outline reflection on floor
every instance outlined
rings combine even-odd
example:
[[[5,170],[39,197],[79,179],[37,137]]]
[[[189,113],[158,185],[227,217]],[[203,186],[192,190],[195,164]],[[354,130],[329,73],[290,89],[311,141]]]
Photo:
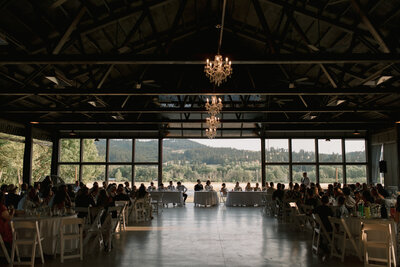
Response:
[[[85,267],[96,266],[250,266],[362,266],[358,259],[350,256],[346,257],[344,265],[337,259],[329,259],[324,263],[315,255],[311,253],[310,233],[304,233],[294,230],[290,224],[278,223],[276,219],[262,216],[261,208],[243,207],[226,207],[221,203],[219,207],[205,208],[195,207],[191,203],[183,207],[174,207],[167,208],[150,223],[129,226],[128,230],[117,236],[113,251],[109,253],[99,252],[92,255],[85,255],[84,261],[74,260],[66,260],[64,264],[60,264],[59,257],[55,259],[47,256],[45,266]],[[37,266],[41,266],[38,261]]]

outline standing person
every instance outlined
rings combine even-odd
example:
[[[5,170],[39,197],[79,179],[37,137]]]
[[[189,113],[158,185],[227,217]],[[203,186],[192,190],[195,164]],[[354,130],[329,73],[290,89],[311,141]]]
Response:
[[[77,193],[81,188],[79,182],[80,181],[76,181],[74,187],[73,185],[73,189],[74,193]]]
[[[301,180],[301,184],[304,184],[307,188],[310,187],[310,180],[307,175],[307,172],[303,172],[303,178]]]
[[[183,185],[182,185],[180,181],[176,183],[178,184],[177,185],[176,189],[181,192],[182,192],[184,200],[184,204],[185,206],[185,202],[188,196],[186,193],[187,192],[187,188]]]

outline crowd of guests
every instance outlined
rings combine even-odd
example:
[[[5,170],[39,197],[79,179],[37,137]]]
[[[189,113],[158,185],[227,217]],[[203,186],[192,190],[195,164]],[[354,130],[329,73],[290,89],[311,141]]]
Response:
[[[41,209],[50,211],[54,214],[58,211],[62,211],[74,207],[98,207],[107,211],[108,208],[114,206],[116,201],[134,201],[150,197],[143,183],[138,189],[135,185],[131,188],[129,182],[125,182],[125,184],[119,184],[103,182],[101,187],[96,181],[90,189],[83,183],[76,182],[74,185],[68,185],[62,184],[55,186],[49,176],[40,183],[35,183],[32,187],[22,183],[20,188],[12,184],[8,185],[3,184],[0,188],[0,234],[7,247],[11,247],[12,237],[10,222],[16,212],[25,213],[29,213],[32,211]],[[109,215],[106,211],[101,219],[105,234],[110,231],[106,228],[111,225],[111,218],[107,218]],[[88,213],[78,213],[78,217],[85,217]],[[107,242],[103,243],[107,246]],[[105,247],[106,250],[110,249]]]

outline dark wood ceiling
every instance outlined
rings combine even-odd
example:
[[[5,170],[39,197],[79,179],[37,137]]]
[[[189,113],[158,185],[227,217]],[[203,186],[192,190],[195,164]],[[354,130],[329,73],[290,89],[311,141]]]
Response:
[[[400,2],[395,0],[287,0],[228,0],[221,53],[232,60],[233,76],[219,88],[210,84],[203,72],[205,60],[216,54],[222,9],[222,1],[210,0],[149,0],[145,1],[117,0],[48,0],[37,1],[17,0],[2,0],[0,6],[0,118],[25,124],[37,122],[36,127],[52,132],[68,133],[71,129],[82,135],[96,135],[104,132],[125,133],[150,137],[204,137],[206,114],[204,104],[207,96],[217,94],[223,99],[224,107],[220,117],[222,125],[218,132],[220,137],[254,137],[262,135],[267,131],[280,131],[377,130],[393,126],[400,118],[400,41]],[[47,77],[57,77],[58,85],[51,81]]]

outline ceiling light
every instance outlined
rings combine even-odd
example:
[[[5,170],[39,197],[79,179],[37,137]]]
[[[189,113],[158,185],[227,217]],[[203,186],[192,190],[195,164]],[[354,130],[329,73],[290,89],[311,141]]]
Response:
[[[111,117],[115,119],[116,120],[124,120],[124,117],[121,115],[112,115]]]
[[[136,83],[135,88],[137,89],[141,89],[141,83]]]
[[[360,135],[360,132],[357,130],[356,129],[353,133],[353,135]]]
[[[93,105],[91,106],[97,107],[97,102],[95,101],[88,101],[88,104]]]
[[[320,51],[318,50],[320,49],[315,46],[311,44],[306,45],[312,50],[316,52]]]
[[[344,103],[345,102],[347,101],[343,99],[335,99],[331,101],[326,105],[329,106],[337,106]]]
[[[45,78],[58,85],[59,85],[59,83],[58,79],[54,76],[45,76]]]
[[[38,124],[40,123],[36,121],[32,121],[29,123],[34,124]]]
[[[383,76],[385,75],[382,76],[377,80],[376,85],[380,85],[380,84],[385,82],[394,77],[392,76]]]
[[[397,121],[394,123],[399,124],[400,124],[400,121]]]
[[[71,136],[76,136],[76,134],[74,130],[73,130],[68,134]]]

